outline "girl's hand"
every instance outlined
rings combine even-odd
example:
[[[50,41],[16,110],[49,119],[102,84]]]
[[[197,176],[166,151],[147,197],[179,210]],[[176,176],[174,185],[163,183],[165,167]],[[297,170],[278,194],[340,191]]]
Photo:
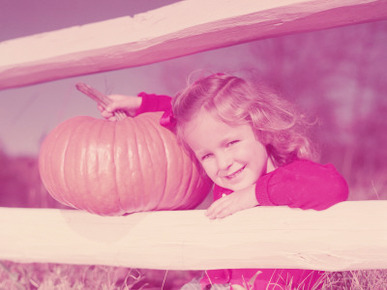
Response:
[[[255,187],[255,183],[245,189],[231,193],[230,195],[226,195],[219,199],[214,202],[208,209],[206,213],[206,216],[211,219],[223,218],[232,214],[239,211],[257,206],[258,202],[256,198]]]
[[[118,119],[114,116],[114,112],[119,111],[124,111],[126,114],[133,117],[136,111],[141,105],[142,99],[141,97],[137,97],[121,95],[109,95],[108,97],[110,98],[112,102],[105,108],[99,104],[98,105],[98,109],[100,110],[102,117],[111,121],[115,121]]]

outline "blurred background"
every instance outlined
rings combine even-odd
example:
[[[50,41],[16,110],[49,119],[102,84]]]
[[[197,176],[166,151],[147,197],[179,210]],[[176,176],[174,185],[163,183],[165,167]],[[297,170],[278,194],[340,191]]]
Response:
[[[347,180],[350,186],[350,200],[387,199],[387,71],[387,20],[260,40],[231,47],[209,51],[141,67],[82,76],[19,88],[0,91],[0,206],[15,207],[62,207],[51,199],[41,184],[37,166],[37,160],[40,144],[46,134],[64,120],[79,115],[100,117],[95,103],[74,89],[77,82],[84,82],[107,94],[121,94],[136,95],[143,90],[149,93],[173,95],[184,86],[190,73],[197,70],[234,73],[241,75],[253,75],[265,80],[283,92],[284,96],[292,100],[303,110],[319,120],[313,132],[314,138],[321,150],[321,162],[334,164]],[[38,7],[33,0],[4,0],[0,12],[0,41],[87,23],[128,15],[133,15],[178,1],[110,1],[74,0],[69,1],[41,0]]]

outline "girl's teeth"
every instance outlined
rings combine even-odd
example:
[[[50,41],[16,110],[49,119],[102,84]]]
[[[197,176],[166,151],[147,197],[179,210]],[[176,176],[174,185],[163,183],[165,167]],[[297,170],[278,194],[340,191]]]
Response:
[[[243,166],[242,168],[238,170],[232,174],[228,176],[227,175],[227,179],[231,179],[238,175],[244,168]]]

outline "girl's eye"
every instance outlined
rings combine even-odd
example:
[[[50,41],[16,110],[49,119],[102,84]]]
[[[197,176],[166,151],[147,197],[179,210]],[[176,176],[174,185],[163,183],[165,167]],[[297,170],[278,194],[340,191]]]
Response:
[[[202,156],[201,159],[203,161],[211,157],[213,155],[210,153],[207,154]]]
[[[234,140],[232,141],[231,141],[227,143],[227,147],[229,147],[239,142],[241,140]]]

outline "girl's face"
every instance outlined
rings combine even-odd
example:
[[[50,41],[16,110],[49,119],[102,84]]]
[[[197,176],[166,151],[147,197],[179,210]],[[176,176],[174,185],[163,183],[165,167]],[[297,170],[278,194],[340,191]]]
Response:
[[[232,126],[222,121],[214,114],[202,108],[196,116],[184,126],[183,136],[185,141],[192,150],[202,165],[204,170],[214,183],[221,187],[235,191],[244,189],[256,182],[260,176],[274,169],[273,165],[267,154],[265,147],[257,140],[253,131],[249,124]]]

